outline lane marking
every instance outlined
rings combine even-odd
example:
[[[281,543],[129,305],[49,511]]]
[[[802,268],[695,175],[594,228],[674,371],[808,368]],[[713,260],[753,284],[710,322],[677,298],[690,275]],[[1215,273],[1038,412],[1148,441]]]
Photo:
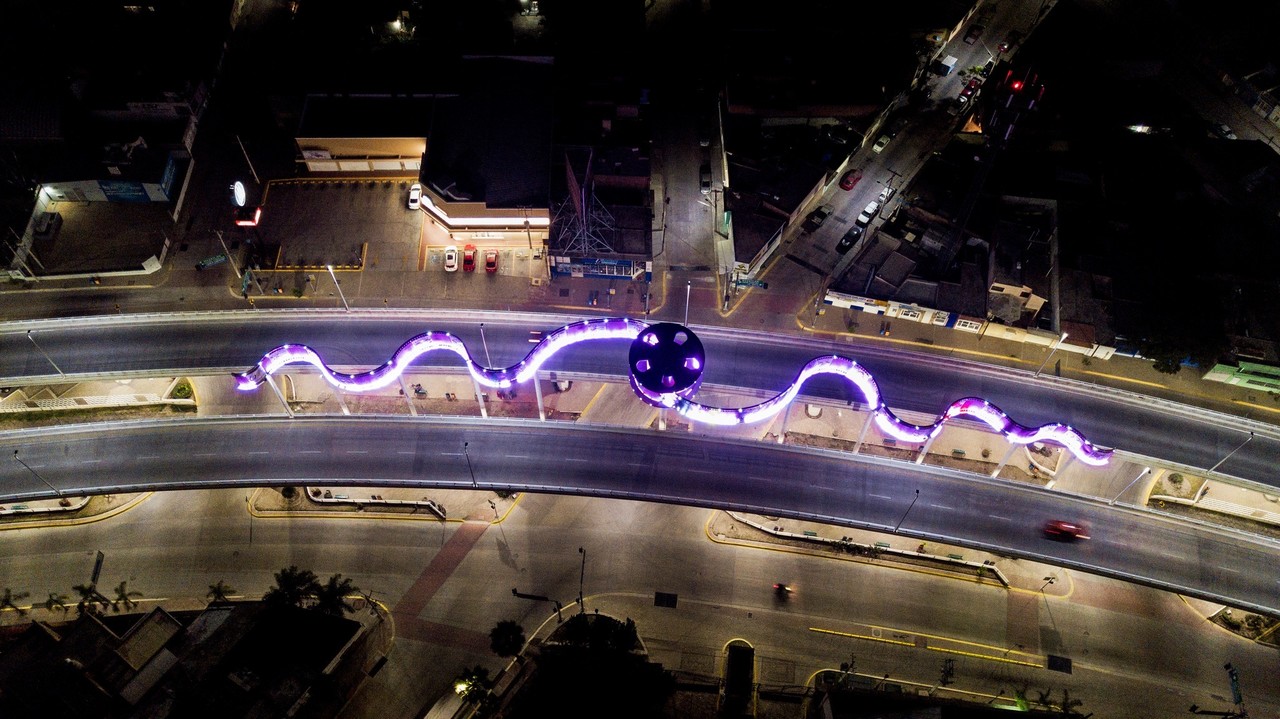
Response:
[[[1224,571],[1234,573],[1240,573],[1240,570],[1226,567],[1219,565],[1218,568]]]
[[[247,452],[247,454],[252,455],[264,455],[269,454],[269,451],[265,451],[259,450],[257,451],[251,451]]]
[[[302,450],[298,452],[301,454],[319,454],[323,453],[319,450]]]
[[[988,517],[1002,520],[1007,521],[1012,521],[1012,519],[1008,517],[1002,516],[1001,515],[987,514]]]
[[[505,454],[504,456],[507,458],[527,459],[531,457],[528,455],[523,455]]]
[[[565,459],[562,461],[571,462],[585,463],[590,460],[578,458],[563,458]]]
[[[88,464],[99,463],[103,461],[99,459],[98,459],[91,459],[87,460],[81,460],[80,464]]]
[[[713,473],[708,470],[691,469],[686,471],[690,473],[699,474],[706,474],[708,475]]]
[[[140,456],[136,458],[139,460],[151,460],[158,459],[161,457],[154,455],[148,455],[144,456]]]
[[[883,499],[892,499],[892,497],[886,495],[876,494],[870,494],[869,496],[871,497]]]
[[[952,508],[948,506],[930,503],[928,506],[935,508],[941,509],[952,510]]]
[[[648,465],[647,463],[639,462],[631,462],[626,464],[628,466],[639,467],[647,467]]]
[[[396,452],[398,453],[396,454],[403,455],[408,455],[415,454],[415,452],[410,450],[401,450]]]
[[[368,450],[348,450],[347,453],[350,454],[368,454]]]

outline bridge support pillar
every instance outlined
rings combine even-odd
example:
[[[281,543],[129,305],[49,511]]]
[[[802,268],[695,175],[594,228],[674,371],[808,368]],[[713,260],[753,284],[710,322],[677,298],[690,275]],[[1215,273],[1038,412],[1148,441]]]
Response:
[[[265,379],[278,398],[281,402],[289,418],[294,418],[294,413],[271,375],[267,374]]]
[[[472,377],[475,396],[479,405],[482,418],[487,418],[488,416],[487,409],[485,405],[484,396],[478,381],[473,377]]]
[[[858,454],[862,445],[865,441],[865,437],[873,421],[875,412],[873,409],[870,409],[859,435],[858,439],[853,450],[853,454]]]
[[[792,409],[791,405],[789,404],[781,411],[781,424],[778,431],[776,440],[778,444],[783,444],[785,441],[786,428],[788,423],[789,416]]]
[[[404,375],[400,374],[398,377],[398,381],[401,389],[401,393],[407,403],[411,416],[417,417],[416,408],[413,401],[414,397],[411,391],[405,382]]]
[[[339,388],[335,388],[335,395],[340,405],[341,410],[344,416],[349,416],[350,412],[341,389]]]
[[[996,468],[991,474],[990,476],[994,478],[998,476],[1000,472],[1008,462],[1012,455],[1020,445],[1015,444],[1011,444],[1008,450]]]
[[[936,439],[941,433],[941,428],[938,428],[935,432],[923,445],[920,452],[915,460],[916,465],[922,464],[927,455],[929,450]]]
[[[546,421],[546,415],[544,405],[544,401],[539,379],[536,371],[532,381],[533,382],[540,421]]]

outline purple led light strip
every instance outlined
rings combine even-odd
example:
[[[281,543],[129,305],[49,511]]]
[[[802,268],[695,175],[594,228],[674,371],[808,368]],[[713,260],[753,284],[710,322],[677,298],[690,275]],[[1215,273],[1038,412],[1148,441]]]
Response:
[[[908,423],[895,416],[884,402],[872,374],[851,359],[833,354],[813,359],[804,366],[786,390],[765,401],[742,408],[723,408],[704,405],[675,393],[658,394],[638,384],[634,372],[629,373],[632,388],[642,400],[654,406],[672,409],[690,420],[720,426],[755,423],[775,417],[795,399],[805,382],[821,373],[842,376],[857,388],[874,414],[874,422],[882,432],[900,441],[923,444],[938,434],[948,420],[964,418],[980,421],[1013,443],[1024,445],[1043,441],[1061,445],[1081,461],[1092,466],[1106,465],[1113,451],[1092,445],[1079,431],[1067,425],[1055,423],[1032,428],[1017,424],[996,406],[980,398],[964,398],[952,403],[935,424],[923,426]],[[577,322],[552,331],[519,363],[507,368],[488,368],[472,360],[463,342],[448,332],[427,332],[411,338],[398,348],[389,361],[371,371],[357,374],[338,373],[326,366],[315,351],[304,345],[283,345],[267,352],[254,368],[236,376],[239,390],[257,389],[269,376],[288,364],[303,363],[314,365],[331,385],[348,392],[366,392],[392,385],[414,360],[426,353],[440,350],[453,352],[462,359],[474,380],[487,387],[503,389],[529,381],[543,364],[561,349],[588,340],[623,339],[634,340],[649,325],[629,318],[603,318]]]

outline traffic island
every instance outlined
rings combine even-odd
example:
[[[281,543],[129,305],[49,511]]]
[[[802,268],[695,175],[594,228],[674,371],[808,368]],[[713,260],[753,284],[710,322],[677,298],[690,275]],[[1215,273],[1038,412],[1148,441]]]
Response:
[[[1280,618],[1272,617],[1242,610],[1223,607],[1208,618],[1211,622],[1249,640],[1275,647],[1280,647]]]
[[[152,495],[149,491],[144,493],[112,494],[87,497],[65,497],[56,499],[38,500],[0,505],[0,531],[5,530],[79,525],[106,519],[133,508]]]
[[[353,517],[433,521],[481,521],[500,522],[519,501],[520,495],[507,492],[456,490],[433,490],[428,494],[418,487],[291,487],[257,488],[247,499],[250,511],[257,517],[303,517],[324,518]]]

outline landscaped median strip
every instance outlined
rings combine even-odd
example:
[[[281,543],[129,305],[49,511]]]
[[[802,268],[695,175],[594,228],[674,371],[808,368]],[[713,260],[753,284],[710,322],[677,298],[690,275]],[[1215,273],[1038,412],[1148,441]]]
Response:
[[[1010,658],[1010,654],[1030,657],[1035,656],[1015,650],[1006,650],[993,646],[929,635],[905,633],[868,625],[869,633],[853,633],[814,627],[808,628],[812,632],[859,639],[901,646],[914,647],[951,654],[1034,668],[1045,668],[1043,663],[1026,659]],[[963,645],[979,649],[990,650],[985,652],[942,646],[932,646],[930,639],[952,644]]]

